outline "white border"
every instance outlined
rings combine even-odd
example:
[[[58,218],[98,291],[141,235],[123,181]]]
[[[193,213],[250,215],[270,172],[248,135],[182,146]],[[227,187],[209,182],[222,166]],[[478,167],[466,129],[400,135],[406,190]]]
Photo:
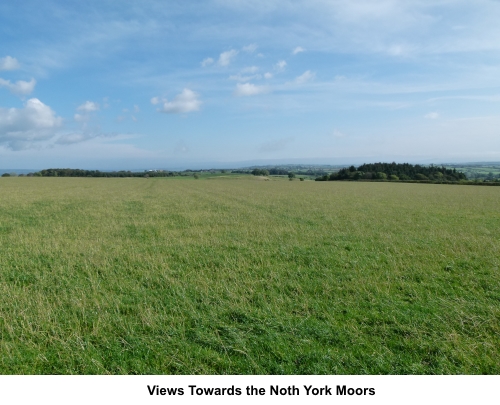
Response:
[[[500,403],[500,376],[297,376],[292,376],[0,376],[0,402],[7,404],[93,404],[215,404],[289,404],[331,404],[338,403],[361,404],[451,404]],[[241,395],[191,395],[189,385],[205,388],[227,388],[233,386],[242,390]],[[376,395],[364,395],[340,396],[335,393],[337,385],[355,388],[373,388]],[[185,395],[149,395],[148,385],[166,388],[183,388]],[[299,390],[299,395],[270,395],[270,385],[282,387],[296,386]],[[332,395],[307,395],[303,385],[310,386],[331,388]],[[265,395],[252,396],[246,395],[246,387],[251,385],[267,390]]]

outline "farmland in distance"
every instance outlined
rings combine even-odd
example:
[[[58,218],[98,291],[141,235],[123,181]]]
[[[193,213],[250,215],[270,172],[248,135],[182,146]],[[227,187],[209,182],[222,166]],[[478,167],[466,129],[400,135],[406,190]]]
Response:
[[[0,178],[0,374],[472,374],[500,374],[500,188],[425,184],[292,181],[241,175],[214,178],[128,179],[70,178]]]

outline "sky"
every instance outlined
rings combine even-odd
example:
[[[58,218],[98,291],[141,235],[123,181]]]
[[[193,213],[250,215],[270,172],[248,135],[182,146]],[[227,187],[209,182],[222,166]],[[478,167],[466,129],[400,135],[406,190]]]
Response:
[[[116,170],[228,167],[272,163],[358,164],[380,161],[423,163],[500,161],[500,4],[499,0],[252,0],[130,1],[25,0],[0,3],[0,168],[39,169],[53,167]]]

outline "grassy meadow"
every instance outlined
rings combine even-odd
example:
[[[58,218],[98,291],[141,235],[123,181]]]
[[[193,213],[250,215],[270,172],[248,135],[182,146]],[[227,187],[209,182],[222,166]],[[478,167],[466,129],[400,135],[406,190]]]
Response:
[[[392,183],[290,181],[283,179],[264,180],[251,176],[220,176],[216,178],[120,179],[76,178],[0,178],[0,374],[437,374],[500,374],[500,187],[486,187]]]

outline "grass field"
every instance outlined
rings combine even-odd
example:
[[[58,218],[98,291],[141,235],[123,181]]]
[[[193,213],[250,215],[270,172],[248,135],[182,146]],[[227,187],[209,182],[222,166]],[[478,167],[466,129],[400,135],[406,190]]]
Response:
[[[0,374],[173,374],[357,374],[500,373],[500,188],[449,185],[263,180],[250,176],[214,178],[126,179],[58,178],[1,178],[0,188]]]

